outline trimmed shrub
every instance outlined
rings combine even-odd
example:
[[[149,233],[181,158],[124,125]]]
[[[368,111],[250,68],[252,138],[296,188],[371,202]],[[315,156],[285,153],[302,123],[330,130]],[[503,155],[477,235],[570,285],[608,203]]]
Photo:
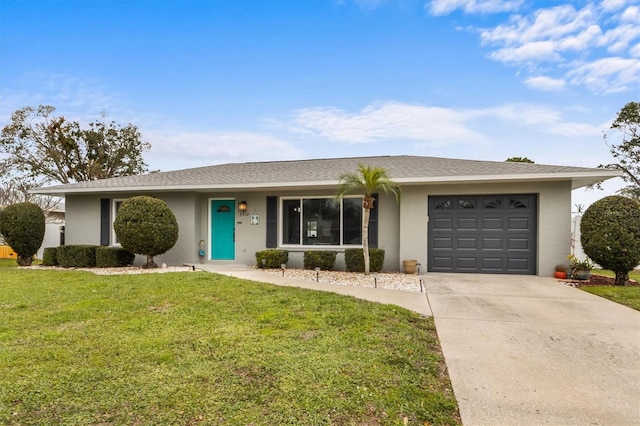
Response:
[[[56,266],[58,265],[57,256],[57,247],[46,247],[43,252],[43,256],[42,265],[45,266]]]
[[[625,285],[629,278],[628,273],[640,264],[640,202],[624,196],[615,195],[602,198],[591,205],[583,215],[580,228],[581,232],[581,244],[586,255],[603,268],[611,270],[616,274],[615,285]]]
[[[255,255],[258,268],[280,268],[282,264],[286,264],[288,261],[288,257],[289,253],[285,250],[268,249],[256,253]],[[263,264],[263,260],[265,261]]]
[[[331,270],[335,263],[337,252],[335,251],[320,251],[310,250],[304,252],[304,268],[312,270],[319,266],[321,270]]]
[[[135,259],[135,254],[132,253],[122,248],[115,247],[100,246],[96,248],[96,266],[104,268],[111,267],[123,267],[132,265]]]
[[[11,204],[0,211],[0,233],[5,241],[17,255],[17,262],[19,266],[27,266],[31,265],[33,258],[42,244],[44,238],[45,228],[45,217],[41,208],[36,204],[29,202]]]
[[[177,221],[172,211],[164,201],[150,196],[136,196],[123,201],[119,209],[113,226],[122,248],[136,254],[147,256],[147,263],[142,267],[151,268],[156,268],[157,264],[153,261],[153,257],[164,253],[171,249],[177,241],[179,230]]]
[[[59,266],[67,268],[74,267],[81,267],[83,268],[96,266],[96,248],[99,246],[91,245],[64,245],[57,248],[57,258]]]
[[[350,249],[345,249],[345,257],[346,271],[351,272],[364,272],[364,258],[363,249],[348,248]],[[384,257],[385,251],[382,249],[369,248],[370,260],[370,272],[381,272],[384,262]]]

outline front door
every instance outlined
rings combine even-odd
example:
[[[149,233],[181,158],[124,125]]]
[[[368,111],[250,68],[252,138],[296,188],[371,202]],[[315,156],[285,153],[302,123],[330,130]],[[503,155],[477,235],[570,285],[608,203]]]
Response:
[[[231,260],[235,259],[235,200],[211,200],[211,259],[227,260]]]

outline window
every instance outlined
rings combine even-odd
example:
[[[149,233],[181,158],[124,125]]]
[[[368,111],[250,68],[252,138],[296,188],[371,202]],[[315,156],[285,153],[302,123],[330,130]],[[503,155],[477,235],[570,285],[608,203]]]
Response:
[[[336,246],[361,244],[362,222],[362,197],[343,198],[341,202],[331,197],[323,198],[286,198],[281,200],[282,210],[282,233],[281,237],[282,245],[291,245],[314,246],[323,245]]]

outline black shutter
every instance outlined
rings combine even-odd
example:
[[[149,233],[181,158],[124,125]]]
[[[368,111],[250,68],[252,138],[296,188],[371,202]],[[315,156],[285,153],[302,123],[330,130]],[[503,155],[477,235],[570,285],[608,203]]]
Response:
[[[277,246],[277,196],[266,196],[266,248],[276,248]]]
[[[110,199],[100,199],[100,246],[108,246],[110,243],[110,228],[111,222],[110,218],[111,204]]]
[[[374,207],[370,210],[369,227],[369,248],[378,248],[378,216],[379,208],[378,204],[379,198],[378,194],[373,194],[374,200],[375,198]]]

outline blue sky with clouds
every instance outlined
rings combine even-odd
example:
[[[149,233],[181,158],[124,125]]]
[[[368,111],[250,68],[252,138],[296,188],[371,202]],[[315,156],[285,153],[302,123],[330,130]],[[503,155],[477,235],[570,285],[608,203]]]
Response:
[[[497,0],[396,0],[256,1],[31,0],[1,0],[0,5],[0,126],[8,123],[12,110],[47,103],[69,119],[88,122],[104,111],[117,122],[136,124],[153,149],[146,157],[152,169],[170,170],[218,163],[348,156],[405,154],[502,161],[511,156],[526,156],[539,163],[594,167],[611,160],[602,135],[624,103],[640,100],[640,0],[569,1]],[[574,202],[588,204],[622,186],[614,180],[601,192],[575,191]]]

